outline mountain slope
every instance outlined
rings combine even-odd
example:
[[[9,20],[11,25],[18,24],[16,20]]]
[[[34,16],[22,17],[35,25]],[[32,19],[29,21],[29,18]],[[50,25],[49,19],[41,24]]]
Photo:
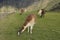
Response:
[[[25,8],[29,11],[35,10],[42,9],[42,8],[48,11],[53,9],[57,9],[57,7],[60,7],[59,4],[60,6],[59,2],[60,4],[60,0],[4,0],[2,1],[0,0],[0,8],[3,6],[11,6],[15,8],[19,8],[17,9],[21,8]]]

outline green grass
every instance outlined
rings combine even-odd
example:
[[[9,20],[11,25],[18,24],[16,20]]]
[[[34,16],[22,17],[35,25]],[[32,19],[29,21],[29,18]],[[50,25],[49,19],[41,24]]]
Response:
[[[10,15],[5,18],[1,20],[0,21],[0,40],[60,40],[60,12],[48,12],[46,13],[44,18],[40,18],[37,14],[38,13],[34,11],[34,12],[31,13],[35,13],[37,17],[36,23],[33,29],[33,34],[29,34],[27,31],[27,30],[19,36],[17,36],[17,31],[19,28],[20,27],[21,27],[24,22],[24,21],[28,14],[30,14],[30,12],[28,12],[22,15],[20,15],[17,13]]]

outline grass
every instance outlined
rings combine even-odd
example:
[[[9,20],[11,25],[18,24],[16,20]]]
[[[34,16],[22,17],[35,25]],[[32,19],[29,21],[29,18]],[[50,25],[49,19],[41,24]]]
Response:
[[[24,21],[28,14],[30,14],[30,12],[25,13],[22,15],[20,15],[17,13],[10,15],[5,18],[1,20],[0,21],[0,40],[60,40],[60,12],[48,12],[46,13],[44,18],[40,18],[37,14],[38,13],[34,11],[34,12],[31,13],[35,13],[37,16],[36,24],[33,29],[33,34],[29,34],[27,31],[27,30],[19,36],[17,36],[17,31],[19,28],[20,27],[21,27],[24,22]]]

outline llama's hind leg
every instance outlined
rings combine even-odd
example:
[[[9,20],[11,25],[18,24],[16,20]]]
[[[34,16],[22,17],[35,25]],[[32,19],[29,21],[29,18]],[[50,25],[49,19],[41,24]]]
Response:
[[[28,33],[30,29],[29,28],[28,26]]]
[[[31,26],[30,29],[30,34],[32,34],[33,26]]]

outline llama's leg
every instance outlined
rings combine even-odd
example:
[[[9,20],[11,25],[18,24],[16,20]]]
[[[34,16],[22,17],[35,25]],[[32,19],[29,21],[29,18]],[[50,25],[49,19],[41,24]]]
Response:
[[[41,17],[42,19],[43,15],[41,12]]]
[[[45,12],[43,15],[44,18],[45,14]]]
[[[29,31],[29,26],[28,28],[28,33]]]
[[[31,25],[30,30],[30,34],[32,34],[33,25],[32,27]]]
[[[27,27],[29,28],[30,24],[27,24],[21,32],[24,32]],[[29,29],[28,30],[29,32]]]

